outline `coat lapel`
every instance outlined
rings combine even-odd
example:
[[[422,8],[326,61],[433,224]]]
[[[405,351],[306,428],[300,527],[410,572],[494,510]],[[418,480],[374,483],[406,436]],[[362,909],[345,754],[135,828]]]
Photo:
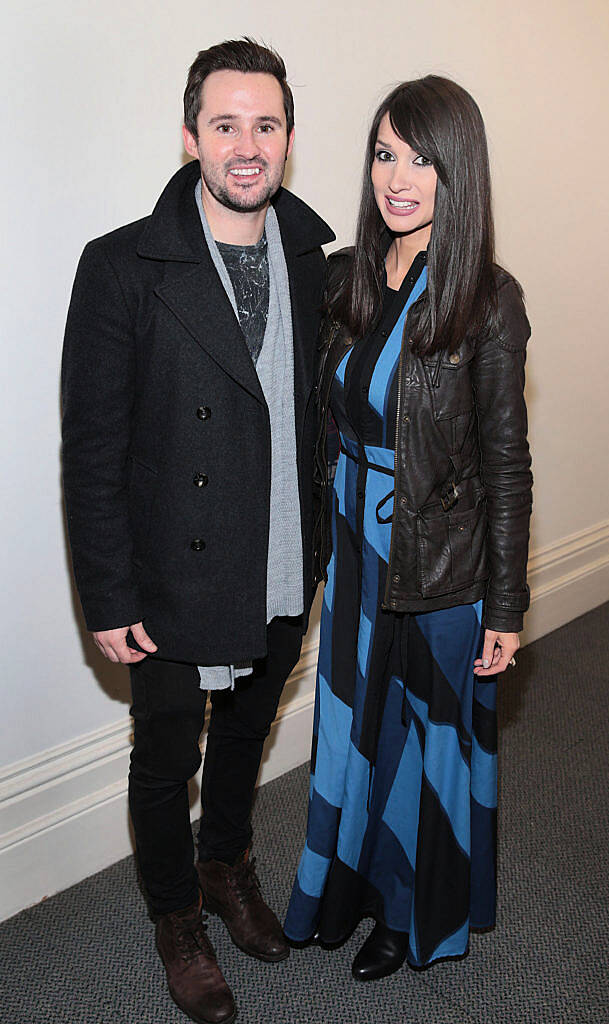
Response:
[[[264,398],[244,337],[206,245],[194,196],[194,188],[200,174],[198,162],[193,161],[178,171],[167,185],[156,206],[138,247],[138,254],[144,258],[166,261],[168,271],[164,282],[156,288],[156,293],[197,342],[225,372],[263,404]],[[272,201],[277,213],[288,271],[292,310],[294,349],[296,425],[299,432],[311,387],[321,296],[318,292],[321,273],[313,253],[322,258],[318,248],[335,237],[323,220],[302,201],[281,188]]]
[[[200,263],[194,266],[182,266],[179,273],[171,280],[156,288],[155,292],[208,355],[234,380],[264,405],[265,401],[255,368],[238,321],[215,268],[206,250]]]

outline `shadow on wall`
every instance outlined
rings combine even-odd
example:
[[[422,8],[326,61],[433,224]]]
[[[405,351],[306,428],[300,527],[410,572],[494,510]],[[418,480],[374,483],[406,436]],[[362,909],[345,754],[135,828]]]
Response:
[[[529,444],[531,439],[531,434],[535,432],[530,429],[535,423],[535,417],[536,403],[539,392],[535,375],[531,373],[530,352],[530,347],[528,347],[527,353],[526,376],[525,394],[527,407],[529,434]],[[536,538],[535,495],[535,491],[533,488],[533,513],[531,521],[531,535],[529,547],[529,552],[537,550],[538,546]],[[535,326],[533,322],[531,325],[532,332],[529,346],[535,346]],[[535,482],[535,451],[532,449],[532,462],[533,482]],[[525,294],[525,304],[526,302],[526,292]]]

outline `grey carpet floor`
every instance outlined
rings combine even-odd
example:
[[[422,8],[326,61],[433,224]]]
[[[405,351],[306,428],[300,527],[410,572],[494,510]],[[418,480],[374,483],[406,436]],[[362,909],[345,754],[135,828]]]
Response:
[[[209,932],[239,1007],[238,1024],[396,1024],[607,1024],[609,1020],[609,777],[609,607],[608,603],[524,649],[500,691],[500,763],[501,767],[498,926],[490,933],[472,935],[470,954],[464,961],[439,964],[422,973],[405,968],[390,978],[363,986],[351,980],[349,964],[371,925],[366,921],[344,947],[331,953],[315,948],[295,952],[281,965],[265,965],[248,959],[232,946],[219,919],[210,918]],[[165,989],[163,969],[154,949],[152,929],[137,883],[134,859],[130,857],[77,885],[0,925],[1,1024],[184,1024],[185,1016],[173,1005]],[[255,806],[256,848],[264,890],[280,917],[284,913],[305,830],[308,782],[306,765],[259,789]]]

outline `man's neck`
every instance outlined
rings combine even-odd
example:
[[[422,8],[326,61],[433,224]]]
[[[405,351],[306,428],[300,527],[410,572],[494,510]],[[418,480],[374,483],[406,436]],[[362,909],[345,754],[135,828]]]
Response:
[[[261,209],[249,212],[233,211],[225,207],[212,197],[206,194],[206,190],[203,186],[201,198],[204,211],[210,230],[215,241],[236,245],[254,245],[260,240],[264,231],[265,221],[268,203]]]

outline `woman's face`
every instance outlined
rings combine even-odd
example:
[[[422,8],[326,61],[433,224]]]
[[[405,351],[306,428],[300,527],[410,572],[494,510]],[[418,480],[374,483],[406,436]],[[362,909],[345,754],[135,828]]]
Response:
[[[394,233],[406,233],[421,232],[421,247],[425,248],[429,241],[434,208],[437,177],[436,171],[429,160],[414,150],[396,134],[391,125],[389,115],[385,114],[379,126],[371,175],[376,202],[387,227]]]

